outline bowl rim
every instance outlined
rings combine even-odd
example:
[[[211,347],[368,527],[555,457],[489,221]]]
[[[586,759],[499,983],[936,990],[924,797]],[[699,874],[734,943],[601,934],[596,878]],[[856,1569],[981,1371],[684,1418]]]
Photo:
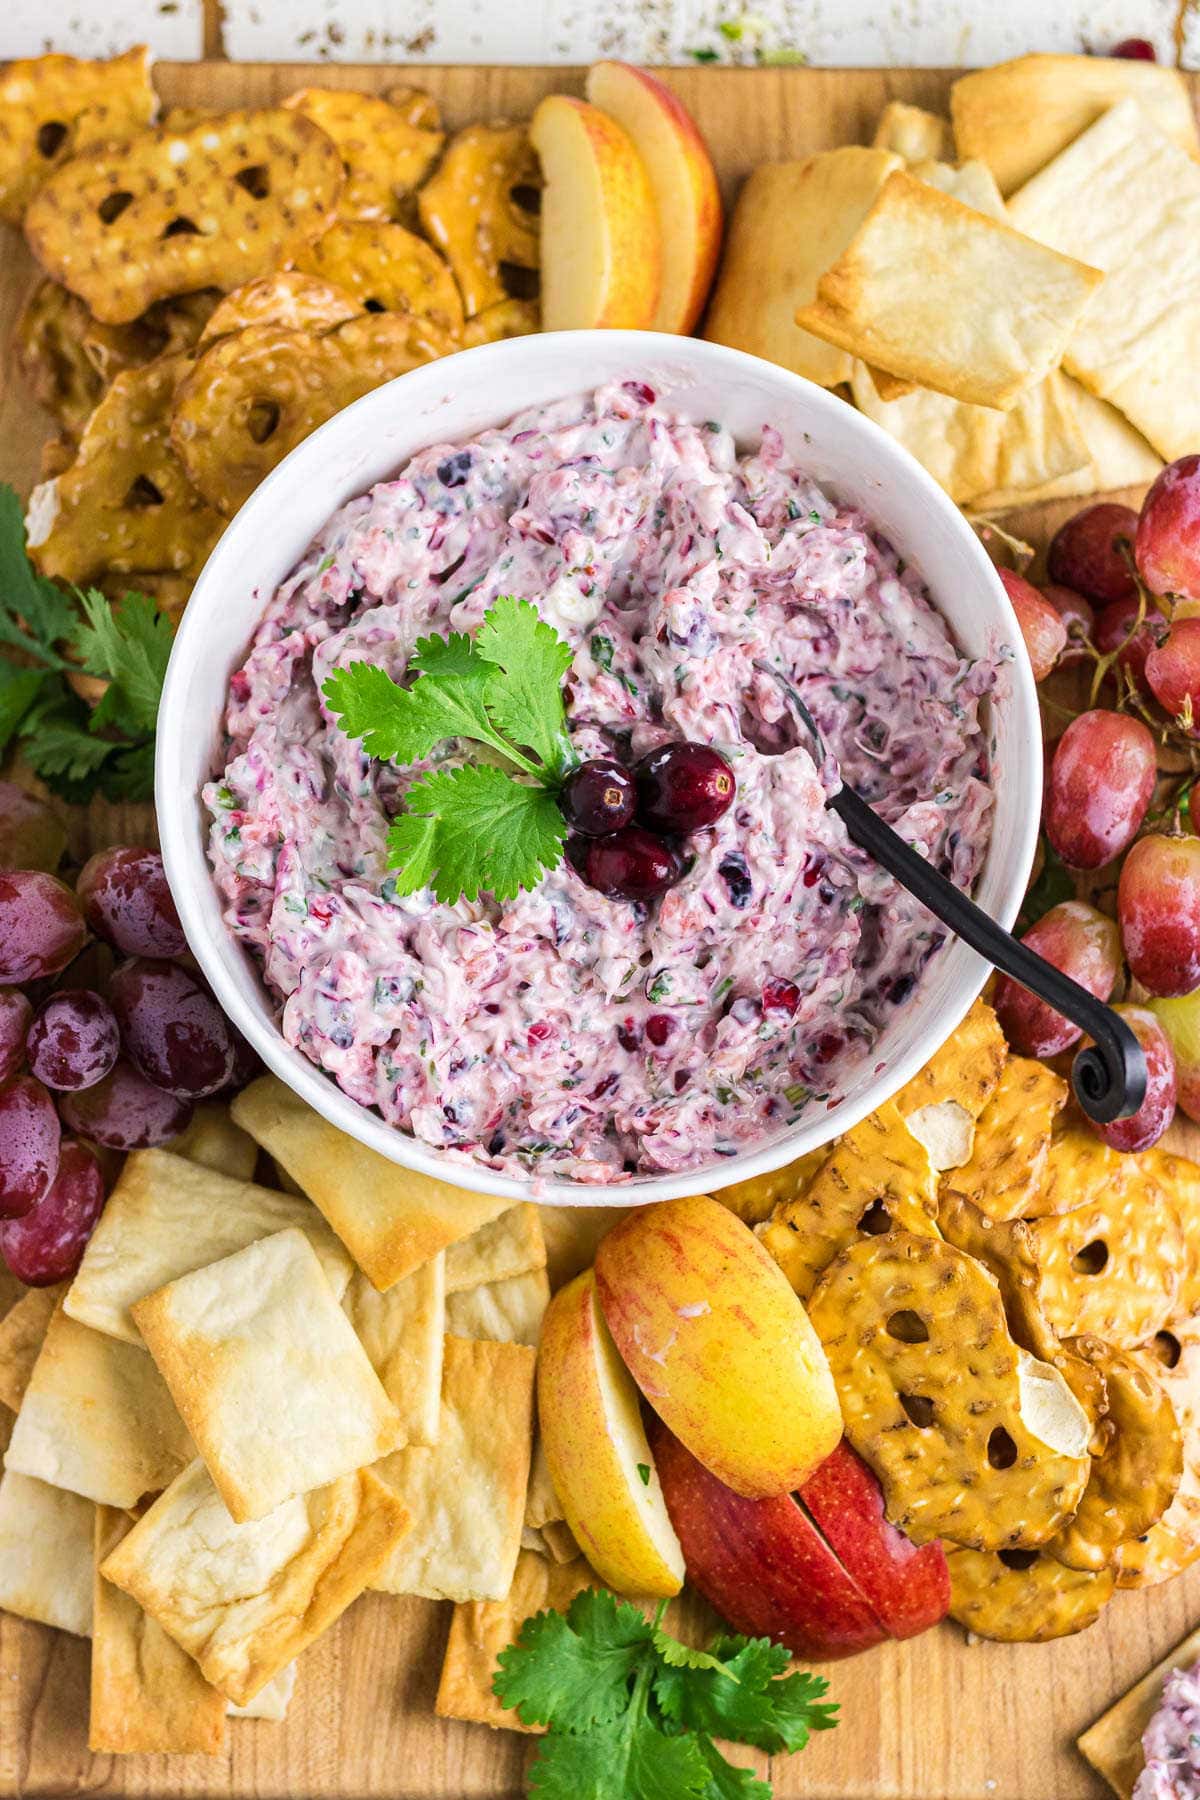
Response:
[[[821,1130],[826,1114],[814,1114],[733,1158],[694,1171],[641,1176],[603,1185],[501,1173],[419,1141],[346,1094],[327,1073],[286,1042],[278,1025],[259,1020],[240,989],[234,963],[262,988],[261,976],[219,918],[211,931],[200,896],[214,891],[203,824],[198,832],[189,814],[201,804],[178,774],[190,728],[183,701],[195,647],[217,627],[223,585],[237,581],[243,545],[258,539],[278,495],[307,484],[316,488],[328,442],[366,431],[423,386],[448,389],[431,411],[469,387],[476,392],[494,363],[535,359],[569,340],[584,371],[590,348],[622,352],[632,375],[640,364],[672,362],[706,378],[733,383],[750,371],[785,392],[801,392],[814,420],[859,437],[878,473],[908,486],[942,519],[978,572],[980,593],[990,603],[993,627],[1014,647],[1022,642],[1016,614],[986,552],[968,521],[935,480],[898,441],[835,394],[774,363],[708,340],[632,330],[582,330],[536,334],[473,347],[424,364],[371,391],[322,424],[267,475],[227,525],[200,573],[177,632],[162,691],[156,739],[155,803],[164,865],[187,942],[221,1006],[266,1066],[328,1122],[397,1165],[461,1190],[561,1205],[643,1205],[721,1187],[773,1172],[848,1131],[898,1092],[955,1031],[986,983],[992,966],[960,942],[961,965],[952,990],[923,1022],[919,990],[914,1003],[915,1026],[908,1041],[852,1100],[838,1102],[835,1130]],[[1022,743],[1026,767],[1013,799],[1016,847],[1000,877],[1002,898],[993,915],[1008,929],[1017,917],[1035,852],[1040,816],[1042,745],[1036,690],[1028,657],[1017,653],[1008,662],[1011,732]],[[343,503],[323,507],[312,527],[312,537]],[[562,385],[562,397],[597,385],[591,378]],[[382,474],[363,483],[362,493],[388,477]],[[425,441],[438,442],[434,423]]]

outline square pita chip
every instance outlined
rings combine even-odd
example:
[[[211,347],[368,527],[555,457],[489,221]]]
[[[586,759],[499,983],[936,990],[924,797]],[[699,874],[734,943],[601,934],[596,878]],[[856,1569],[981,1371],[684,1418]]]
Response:
[[[307,1235],[336,1294],[344,1292],[353,1267],[350,1257],[318,1211],[307,1201],[214,1172],[211,1168],[158,1149],[131,1153],[86,1249],[83,1262],[68,1292],[65,1309],[73,1319],[133,1344],[142,1342],[130,1310],[133,1303],[185,1274],[218,1261],[256,1241],[293,1226]]]
[[[435,1706],[437,1716],[539,1735],[544,1728],[525,1725],[515,1712],[502,1706],[492,1687],[499,1654],[515,1640],[526,1618],[545,1610],[565,1611],[580,1591],[599,1582],[582,1557],[563,1565],[524,1549],[519,1557],[509,1593],[500,1601],[463,1603],[455,1606]]]
[[[739,194],[727,235],[719,277],[704,329],[705,338],[761,356],[828,388],[849,380],[853,358],[848,352],[797,326],[795,309],[815,299],[819,275],[842,254],[864,219],[885,178],[903,162],[891,149],[848,146],[818,153],[805,161],[762,165],[752,171]]]
[[[166,1147],[169,1152],[227,1177],[244,1182],[253,1180],[259,1149],[250,1136],[232,1121],[227,1104],[217,1101],[208,1101],[196,1105],[190,1126]]]
[[[381,1569],[409,1526],[402,1501],[368,1469],[286,1503],[265,1519],[241,1525],[234,1523],[199,1459],[173,1482],[104,1562],[100,1573],[139,1603],[199,1665],[207,1680],[236,1704],[243,1707],[341,1615]]]
[[[185,1426],[156,1367],[144,1348],[127,1344],[83,1326],[59,1310],[53,1318],[25,1393],[6,1457],[7,1467],[114,1507],[132,1509],[145,1494],[163,1489],[194,1454]]]
[[[240,1093],[232,1104],[233,1117],[282,1167],[321,1211],[376,1288],[383,1290],[512,1206],[507,1198],[470,1193],[395,1164],[333,1128],[274,1076],[263,1076]]]
[[[1065,359],[1066,369],[1095,394],[1114,405],[1167,461],[1195,448],[1200,435],[1200,163],[1151,122],[1131,98],[1108,111],[1014,196],[1009,213],[1017,227],[1063,254],[1083,260],[1104,271],[1103,281],[1072,335]]]
[[[511,1278],[546,1266],[546,1249],[537,1206],[526,1202],[510,1208],[466,1238],[449,1247],[446,1253],[446,1293],[452,1295],[480,1284]]]
[[[295,1688],[297,1677],[297,1666],[292,1662],[260,1690],[248,1704],[241,1706],[226,1701],[226,1713],[228,1717],[264,1720],[278,1723],[285,1721]]]
[[[84,1637],[92,1635],[92,1545],[94,1506],[82,1497],[6,1468],[0,1479],[0,1609]]]
[[[0,1322],[0,1402],[17,1412],[53,1316],[66,1290],[65,1283],[49,1287],[24,1290],[21,1297]]]
[[[797,309],[797,324],[890,373],[972,403],[1008,410],[1022,393],[1037,385],[1057,366],[1090,297],[1103,278],[1099,271],[1041,244],[901,169],[888,176],[861,227],[840,257],[819,278],[815,302]]]
[[[561,1206],[539,1205],[538,1210],[546,1252],[546,1265],[552,1293],[593,1263],[597,1246],[604,1236],[632,1210],[629,1206]]]
[[[435,1441],[438,1427],[446,1314],[444,1257],[441,1253],[381,1294],[357,1269],[343,1299],[343,1308],[390,1400],[399,1413],[406,1445],[429,1445]]]
[[[875,146],[894,153],[910,166],[929,160],[943,160],[951,151],[951,122],[944,117],[909,103],[893,100],[886,105],[879,118],[873,140]]]
[[[206,1681],[195,1661],[131,1598],[98,1573],[101,1565],[134,1525],[129,1513],[105,1507],[95,1508],[95,1573],[88,1747],[94,1754],[220,1753],[224,1740],[225,1698]]]
[[[252,1244],[215,1264],[189,1273],[133,1305],[134,1318],[222,1498],[236,1523],[262,1519],[289,1499],[332,1482],[382,1458],[404,1441],[401,1422],[303,1232],[291,1228]]]
[[[434,1447],[402,1449],[379,1465],[377,1472],[401,1498],[414,1526],[371,1585],[383,1591],[439,1599],[501,1599],[508,1593],[520,1545],[532,1449],[534,1350],[521,1345],[446,1338],[440,1428]]]
[[[449,1296],[446,1305],[447,1330],[460,1337],[536,1346],[540,1338],[542,1323],[551,1296],[546,1270],[540,1269],[498,1281],[482,1283],[475,1287]]]

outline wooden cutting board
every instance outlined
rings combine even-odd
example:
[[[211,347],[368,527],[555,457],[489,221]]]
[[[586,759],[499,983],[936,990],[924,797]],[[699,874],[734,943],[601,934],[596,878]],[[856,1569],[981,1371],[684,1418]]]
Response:
[[[359,1601],[338,1627],[301,1658],[296,1692],[287,1724],[236,1722],[224,1758],[93,1758],[87,1753],[88,1651],[86,1644],[0,1614],[0,1795],[59,1796],[78,1792],[159,1799],[389,1796],[393,1800],[507,1800],[522,1794],[527,1744],[518,1735],[441,1722],[432,1711],[450,1608],[374,1595]],[[1117,1597],[1096,1627],[1079,1637],[1043,1646],[971,1645],[949,1624],[907,1645],[892,1645],[827,1670],[844,1723],[768,1770],[781,1800],[1085,1800],[1108,1792],[1073,1750],[1075,1736],[1200,1621],[1200,1568],[1164,1588]],[[696,69],[669,71],[666,78],[696,115],[715,158],[728,201],[752,166],[848,142],[870,142],[878,112],[893,97],[942,109],[951,75],[933,70]],[[539,68],[262,66],[215,63],[159,66],[155,77],[164,101],[219,108],[268,102],[311,82],[376,90],[409,79],[435,94],[450,127],[498,116],[523,117],[547,91],[582,91],[581,71]],[[0,477],[28,489],[48,427],[7,363],[0,386]],[[146,836],[146,810],[97,806],[72,820],[73,848]],[[0,341],[7,347],[14,318],[34,274],[21,242],[9,232],[0,263]],[[1077,502],[1013,516],[1012,527],[1038,543]]]

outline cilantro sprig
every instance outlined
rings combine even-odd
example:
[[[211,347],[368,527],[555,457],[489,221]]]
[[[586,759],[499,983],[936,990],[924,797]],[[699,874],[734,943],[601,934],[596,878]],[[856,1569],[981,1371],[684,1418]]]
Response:
[[[528,601],[503,596],[490,607],[473,637],[460,633],[418,640],[408,666],[417,678],[404,688],[377,665],[359,662],[333,672],[323,685],[324,698],[346,735],[360,741],[367,757],[408,765],[426,760],[443,742],[470,741],[496,759],[423,773],[407,790],[404,809],[388,832],[388,866],[395,871],[395,891],[404,896],[430,886],[439,900],[475,899],[485,889],[501,901],[513,898],[561,863],[566,827],[555,797],[575,759],[566,725],[562,681],[574,653]]]
[[[734,1740],[774,1754],[802,1749],[812,1732],[836,1726],[837,1704],[823,1701],[828,1682],[805,1671],[788,1674],[789,1652],[766,1639],[720,1636],[707,1652],[687,1648],[662,1629],[662,1606],[653,1620],[605,1590],[583,1590],[564,1614],[548,1610],[526,1620],[514,1644],[500,1653],[492,1687],[503,1705],[515,1709],[524,1724],[548,1727],[529,1773],[529,1786],[539,1800],[768,1800],[772,1789],[749,1769],[728,1762],[713,1739]]]
[[[154,734],[160,696],[174,631],[151,597],[130,593],[114,605],[97,589],[67,593],[34,569],[27,554],[22,504],[12,487],[0,483],[0,645],[17,656],[0,655],[0,756],[16,741],[30,766],[58,796],[72,802],[87,802],[98,792],[112,800],[143,801],[153,797]],[[66,677],[73,671],[101,678],[109,684],[98,704],[92,709],[72,690]]]

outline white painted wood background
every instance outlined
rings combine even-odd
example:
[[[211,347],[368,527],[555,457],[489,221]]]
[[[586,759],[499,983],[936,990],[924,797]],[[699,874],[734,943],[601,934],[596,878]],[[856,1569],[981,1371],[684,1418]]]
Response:
[[[683,63],[717,54],[722,61],[791,60],[846,66],[983,64],[1034,49],[1104,51],[1128,35],[1150,38],[1161,60],[1200,68],[1200,0],[760,0],[748,7],[735,0],[224,0],[219,9],[209,2],[208,48],[242,60],[294,60],[577,63],[608,54],[651,63]],[[0,58],[54,49],[99,56],[144,41],[162,58],[189,60],[205,53],[205,0],[0,0]]]

